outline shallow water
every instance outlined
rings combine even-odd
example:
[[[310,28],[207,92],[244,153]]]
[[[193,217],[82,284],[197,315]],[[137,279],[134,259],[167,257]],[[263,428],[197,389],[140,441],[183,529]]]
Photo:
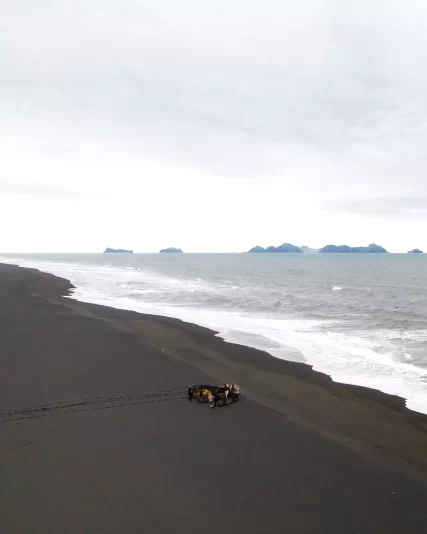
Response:
[[[405,397],[410,408],[427,413],[427,255],[323,255],[173,254],[135,254],[131,255],[99,254],[23,254],[2,256],[0,260],[40,269],[68,279],[77,287],[74,296],[80,300],[140,311],[177,317],[215,329],[227,340],[263,349],[280,358],[307,362],[341,382],[364,385]]]

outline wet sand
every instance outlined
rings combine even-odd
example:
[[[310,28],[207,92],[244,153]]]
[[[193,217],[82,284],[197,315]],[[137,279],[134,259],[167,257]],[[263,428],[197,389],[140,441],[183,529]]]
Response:
[[[0,532],[5,534],[50,533],[179,533],[195,530],[208,534],[225,529],[235,533],[388,533],[424,533],[427,516],[427,417],[406,409],[403,399],[365,388],[336,384],[326,375],[315,372],[307,365],[282,361],[256,350],[223,342],[212,331],[174,319],[140,314],[78,302],[64,297],[71,288],[70,282],[33,270],[0,264]],[[220,383],[239,382],[243,396],[238,403],[215,409],[186,400],[185,391],[190,383]]]

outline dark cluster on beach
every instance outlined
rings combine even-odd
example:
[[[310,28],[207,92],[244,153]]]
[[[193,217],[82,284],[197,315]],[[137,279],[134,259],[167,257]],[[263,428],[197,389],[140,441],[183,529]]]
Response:
[[[240,394],[240,387],[236,384],[224,384],[223,386],[201,385],[190,385],[188,389],[188,397],[189,401],[195,400],[199,403],[205,402],[210,404],[210,408],[226,406],[228,405],[228,399],[231,399],[231,402],[237,402]]]

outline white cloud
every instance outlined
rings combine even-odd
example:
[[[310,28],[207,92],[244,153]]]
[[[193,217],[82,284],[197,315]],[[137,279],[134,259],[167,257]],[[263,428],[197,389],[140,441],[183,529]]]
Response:
[[[208,3],[194,0],[114,1],[3,0],[0,24],[0,138],[1,155],[0,180],[1,223],[10,227],[0,246],[4,251],[63,250],[99,250],[111,242],[138,250],[156,250],[169,244],[196,251],[239,251],[258,243],[268,245],[286,241],[317,246],[330,242],[366,243],[376,241],[393,250],[407,250],[409,234],[419,248],[427,248],[422,223],[427,217],[422,205],[415,214],[408,201],[427,198],[426,160],[427,108],[425,101],[427,75],[422,68],[426,58],[427,38],[423,26],[427,9],[420,0],[402,4],[378,0],[349,5],[335,0],[304,0],[298,3],[275,0]],[[19,224],[9,224],[19,214]]]

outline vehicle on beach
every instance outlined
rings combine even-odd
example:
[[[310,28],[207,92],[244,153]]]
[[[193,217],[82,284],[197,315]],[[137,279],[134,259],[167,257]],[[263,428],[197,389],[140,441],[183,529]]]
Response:
[[[196,398],[196,402],[209,402],[209,395],[211,394],[215,397],[217,402],[219,406],[227,405],[227,399],[231,399],[232,402],[237,402],[239,398],[240,392],[240,387],[236,384],[225,384],[224,386],[204,385],[194,385],[190,387],[192,393],[192,397]]]

